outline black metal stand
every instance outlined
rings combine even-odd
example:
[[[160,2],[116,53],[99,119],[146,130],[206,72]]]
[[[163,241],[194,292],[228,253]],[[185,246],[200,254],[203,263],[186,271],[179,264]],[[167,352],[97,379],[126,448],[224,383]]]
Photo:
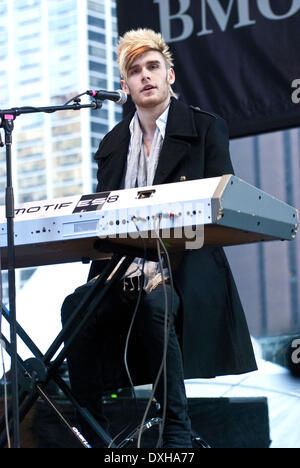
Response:
[[[7,226],[8,261],[8,275],[9,297],[10,323],[11,364],[11,370],[12,374],[11,383],[13,396],[12,401],[14,418],[13,447],[19,448],[20,444],[20,439],[19,424],[17,415],[19,410],[17,394],[18,388],[17,359],[16,315],[15,281],[15,272],[14,227],[14,197],[12,179],[11,147],[12,145],[12,133],[14,126],[14,115],[5,112],[2,117],[2,123],[1,125],[4,129],[5,134],[6,156],[7,178],[7,183],[5,199]]]
[[[109,436],[92,416],[91,414],[81,407],[74,397],[69,387],[59,375],[58,370],[65,358],[69,347],[76,336],[97,308],[114,283],[122,277],[133,260],[131,256],[126,256],[108,282],[108,278],[121,260],[121,255],[115,254],[106,266],[102,274],[94,281],[93,285],[76,308],[70,318],[44,355],[40,351],[23,329],[16,322],[16,333],[31,351],[35,357],[24,361],[17,355],[16,366],[19,379],[18,398],[20,420],[22,420],[39,397],[43,398],[69,430],[78,440],[84,448],[90,448],[88,442],[84,440],[79,431],[68,423],[47,394],[45,388],[52,379],[81,415],[90,425],[97,435],[109,446],[116,447]],[[0,422],[0,448],[5,445],[7,438],[5,428],[5,417]],[[10,355],[13,351],[11,344],[2,333],[1,337]],[[3,315],[11,324],[11,316],[3,307]],[[52,359],[58,351],[64,342],[64,347],[52,361]],[[10,416],[13,411],[9,411]]]
[[[12,392],[13,422],[13,442],[12,446],[15,448],[20,448],[19,413],[18,395],[17,336],[16,305],[15,276],[15,259],[14,236],[14,196],[12,178],[12,160],[11,156],[12,138],[12,134],[14,127],[14,121],[18,115],[41,112],[48,113],[65,110],[79,110],[85,108],[91,108],[96,109],[102,107],[102,102],[96,100],[89,104],[80,104],[80,96],[88,93],[86,92],[75,97],[63,106],[35,107],[25,107],[0,110],[0,128],[4,129],[5,136],[6,156],[7,182],[5,197],[7,228],[8,267],[9,305],[10,331],[10,346],[11,362],[12,382],[11,380]],[[0,145],[5,146],[1,140]],[[68,103],[74,101],[73,105]]]
[[[39,397],[43,399],[64,426],[76,439],[82,448],[92,448],[77,428],[72,426],[66,419],[47,392],[47,386],[52,381],[56,384],[80,415],[90,426],[95,433],[108,447],[121,449],[126,447],[138,440],[140,434],[153,427],[162,423],[161,419],[157,417],[150,418],[137,427],[116,445],[111,438],[87,410],[82,408],[72,393],[71,389],[59,374],[59,369],[65,358],[70,345],[85,324],[96,310],[103,299],[115,282],[120,280],[134,259],[135,255],[124,255],[124,250],[120,247],[105,267],[101,275],[94,281],[92,286],[82,299],[65,325],[47,350],[45,354],[42,353],[21,326],[16,322],[16,333],[26,345],[35,357],[24,361],[17,355],[16,363],[18,379],[18,393],[19,417],[21,422]],[[4,415],[0,421],[0,448],[4,448],[7,441],[6,420]],[[194,433],[192,437],[193,445],[197,448],[211,448],[198,434]],[[1,332],[0,338],[4,343],[7,351],[11,356],[12,350],[12,345]],[[2,313],[6,320],[11,323],[11,316],[3,306]],[[8,410],[9,420],[13,415],[14,407]],[[11,432],[14,428],[14,420],[8,424]],[[141,251],[133,249],[135,253],[141,256]],[[64,347],[53,360],[63,343]],[[150,253],[150,257],[156,258]],[[119,262],[123,257],[123,263]]]

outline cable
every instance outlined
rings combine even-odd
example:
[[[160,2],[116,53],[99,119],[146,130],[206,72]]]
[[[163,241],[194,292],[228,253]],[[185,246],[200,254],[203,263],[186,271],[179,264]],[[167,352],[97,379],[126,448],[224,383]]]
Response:
[[[162,277],[163,281],[162,282],[164,291],[165,299],[165,306],[164,329],[164,346],[162,362],[163,378],[164,386],[162,410],[162,422],[159,429],[159,437],[156,448],[160,447],[163,433],[166,415],[167,397],[167,350],[169,334],[168,323],[168,302],[167,295],[166,286],[164,278],[163,267],[160,249],[159,245],[159,241],[157,239],[157,248],[159,260],[161,266],[162,272]]]
[[[74,101],[74,102],[82,96],[86,95],[87,93],[85,92],[83,93],[82,93],[73,97],[64,104],[64,106],[66,106],[70,104],[70,103]]]
[[[166,336],[169,333],[164,332],[165,336],[164,341],[164,348],[163,355],[160,367],[155,381],[153,384],[152,391],[147,404],[142,421],[138,438],[137,447],[140,448],[141,438],[143,427],[145,423],[147,415],[149,411],[159,380],[161,376],[162,371],[166,369],[165,363],[165,359],[167,347],[167,341]],[[166,404],[163,404],[163,412],[162,423],[160,429],[160,433],[159,440],[157,445],[159,445],[164,424]],[[167,297],[165,289],[165,281],[163,278],[163,282],[165,301],[165,311],[167,311],[168,307],[167,301]],[[164,382],[165,388],[164,397],[166,397],[166,382],[164,378]],[[164,317],[166,318],[167,313]],[[166,319],[165,322],[166,324]],[[164,375],[165,377],[165,372]]]
[[[158,226],[156,229],[154,225],[154,227],[157,237],[156,243],[158,256],[161,270],[163,289],[164,289],[165,305],[164,335],[164,346],[163,355],[160,367],[155,381],[153,385],[152,391],[147,404],[142,421],[138,437],[137,447],[140,448],[141,439],[143,427],[146,420],[147,415],[159,381],[162,371],[164,371],[164,396],[163,409],[162,422],[160,426],[160,433],[159,438],[157,443],[157,447],[160,445],[165,421],[166,409],[167,386],[166,363],[167,350],[169,333],[171,324],[172,316],[171,316],[168,327],[168,301],[166,289],[166,285],[164,275],[164,270],[160,251],[159,244],[163,245],[164,250],[167,254],[168,265],[170,277],[172,280],[171,267],[168,255],[159,234],[159,226],[161,218],[161,215],[158,215],[158,218],[153,218],[158,220]],[[173,308],[173,299],[172,297],[171,307]]]
[[[141,299],[143,289],[144,285],[144,272],[145,260],[147,253],[147,249],[146,244],[144,240],[141,235],[141,238],[143,243],[144,255],[142,265],[142,269],[140,270],[138,266],[134,273],[139,269],[141,272],[141,277],[142,281],[141,282],[138,296],[133,315],[131,320],[126,338],[125,346],[124,351],[124,363],[126,371],[129,381],[131,390],[133,394],[137,414],[136,396],[134,386],[129,369],[127,359],[129,341],[132,329],[134,322],[139,306]],[[125,428],[116,435],[111,441],[108,447],[109,449],[118,437],[119,438],[121,434],[122,435],[129,425],[129,423]],[[139,228],[135,222],[135,218],[131,219],[134,223],[138,232],[139,232]]]
[[[157,444],[157,448],[160,446],[165,422],[167,401],[167,356],[168,340],[171,324],[172,326],[173,315],[174,291],[171,267],[169,256],[165,246],[159,234],[159,226],[161,218],[159,214],[158,217],[153,219],[158,221],[158,227],[154,229],[157,235],[156,244],[162,279],[162,283],[164,292],[165,307],[164,330],[164,346],[161,364],[156,378],[153,384],[152,391],[150,396],[141,422],[137,440],[137,448],[140,448],[142,432],[143,432],[145,421],[155,394],[156,388],[163,371],[164,393],[164,399],[162,405],[162,422],[160,425],[159,436]],[[128,346],[133,325],[140,302],[144,284],[144,270],[146,254],[147,250],[145,242],[142,236],[140,236],[143,243],[144,251],[144,255],[142,267],[142,282],[136,304],[127,335],[126,340],[124,354],[124,363],[132,391],[136,403],[136,397],[134,389],[134,385],[130,373],[127,360]],[[166,287],[166,282],[164,272],[164,267],[160,247],[161,246],[166,256],[168,266],[172,295],[170,319],[168,325],[168,299]],[[121,432],[114,437],[109,446],[126,430],[125,427]],[[138,232],[140,232],[138,225],[136,223],[136,219],[134,216],[132,219]]]
[[[144,265],[145,261],[143,261],[142,274],[142,284],[139,291],[137,302],[135,308],[129,327],[126,339],[124,351],[124,363],[126,371],[129,381],[130,384],[130,388],[133,394],[136,410],[137,413],[136,398],[136,396],[134,386],[129,369],[127,359],[129,340],[136,315],[140,302],[143,288],[144,278],[143,273]],[[116,435],[111,441],[108,447],[109,448],[111,447],[112,443],[114,443],[116,439],[120,437],[129,426],[129,423],[125,428]]]
[[[155,391],[163,368],[163,360],[156,379],[156,380],[153,386],[152,392],[149,399],[141,422],[138,436],[137,447],[140,448],[141,437],[143,430],[144,425],[150,406],[152,402]],[[141,297],[143,287],[140,287],[138,299],[135,309],[131,322],[127,336],[124,356],[124,360],[126,369],[132,388],[134,388],[133,384],[128,367],[127,360],[127,354],[129,339],[134,321],[137,312]],[[144,284],[144,274],[143,276],[146,254],[147,250],[145,242],[142,236],[139,236],[142,240],[144,248],[144,254],[142,272],[142,280]],[[134,216],[132,219],[138,232],[140,232],[138,225],[136,223],[136,219]],[[163,267],[162,262],[160,263],[162,274],[163,276]],[[167,311],[167,297],[165,293],[166,309]],[[157,246],[159,245],[157,242]],[[119,435],[114,438],[119,436]]]
[[[169,317],[169,325],[167,324],[168,316],[168,307],[166,306],[165,318],[164,331],[164,351],[163,358],[164,380],[164,398],[163,411],[162,422],[160,428],[160,434],[157,446],[158,448],[160,445],[162,436],[164,428],[166,414],[167,398],[167,360],[166,362],[167,354],[167,349],[169,337],[170,330],[172,325],[173,318],[174,302],[174,286],[173,281],[172,270],[169,255],[167,250],[160,236],[159,231],[159,225],[156,231],[157,237],[157,241],[162,247],[166,256],[167,260],[167,265],[169,273],[169,277],[171,290],[171,307]],[[164,273],[162,268],[163,285],[166,297],[166,289],[164,279]],[[158,251],[161,265],[162,264],[160,250],[158,246]]]

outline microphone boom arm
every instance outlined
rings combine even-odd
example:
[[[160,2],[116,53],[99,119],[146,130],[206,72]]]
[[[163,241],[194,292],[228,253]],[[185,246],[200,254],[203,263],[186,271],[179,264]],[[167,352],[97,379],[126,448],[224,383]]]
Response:
[[[10,115],[14,117],[14,120],[18,116],[23,114],[36,113],[53,113],[58,111],[69,110],[78,110],[86,108],[98,109],[102,107],[102,101],[97,99],[93,101],[89,104],[81,104],[78,102],[76,102],[77,96],[68,102],[75,101],[74,104],[67,103],[63,105],[59,106],[34,107],[29,106],[0,110],[0,118],[1,120],[0,127],[2,127],[2,123],[6,115]]]

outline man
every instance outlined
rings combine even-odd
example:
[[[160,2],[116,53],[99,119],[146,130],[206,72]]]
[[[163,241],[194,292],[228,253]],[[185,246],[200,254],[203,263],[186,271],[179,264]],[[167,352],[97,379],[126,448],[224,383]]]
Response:
[[[164,384],[163,375],[159,379],[155,395],[165,413],[162,447],[191,447],[191,424],[188,414],[184,378],[210,378],[219,375],[249,372],[257,368],[243,311],[227,259],[221,248],[205,246],[201,249],[170,255],[175,292],[168,283],[163,289],[163,275],[170,279],[170,272],[166,267],[161,271],[159,262],[146,260],[144,267],[143,295],[134,322],[128,353],[128,365],[134,385],[155,382],[162,360],[164,345],[165,293],[170,304],[173,296],[173,306],[169,314],[170,326],[167,353],[167,389]],[[175,79],[171,54],[161,35],[150,30],[140,29],[125,34],[119,41],[118,58],[122,88],[133,100],[137,112],[128,115],[103,139],[95,156],[98,166],[98,191],[107,191],[212,177],[233,173],[229,152],[227,128],[222,118],[204,111],[187,106],[175,98],[172,89]],[[104,390],[128,385],[129,381],[123,364],[124,346],[127,331],[135,306],[135,301],[128,299],[119,284],[106,299],[95,316],[75,341],[68,355],[68,362],[72,389],[82,405],[88,408],[101,424],[105,424],[100,400]],[[84,286],[66,299],[62,310],[63,324],[88,286]],[[135,259],[125,275],[137,291],[140,285],[141,259]],[[90,281],[102,271],[102,262],[93,262],[89,277]]]

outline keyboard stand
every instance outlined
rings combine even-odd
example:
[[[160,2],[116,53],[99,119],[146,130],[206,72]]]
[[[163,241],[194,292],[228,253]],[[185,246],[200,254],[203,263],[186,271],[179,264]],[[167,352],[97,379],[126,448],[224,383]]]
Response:
[[[110,437],[88,411],[81,407],[73,395],[70,388],[58,373],[60,367],[66,356],[69,347],[76,336],[115,282],[121,279],[134,258],[130,255],[126,255],[122,263],[116,268],[124,254],[115,253],[110,260],[99,277],[95,280],[93,285],[75,309],[72,315],[45,353],[44,355],[17,322],[17,334],[34,355],[34,357],[24,361],[17,355],[17,364],[19,375],[19,399],[20,403],[19,414],[21,422],[36,401],[40,396],[47,403],[67,428],[81,444],[83,448],[91,448],[77,429],[70,425],[47,394],[46,387],[52,379],[72,404],[100,438],[111,448],[117,448]],[[0,447],[2,448],[7,444],[5,416],[0,421]],[[11,357],[11,344],[1,332],[1,338],[4,342],[7,352]],[[2,309],[3,317],[10,323],[9,313],[3,305]],[[75,326],[77,315],[80,319],[80,323]],[[64,345],[62,349],[54,359],[53,358],[59,350],[62,344]],[[12,411],[10,407],[7,414],[11,418]],[[10,422],[10,430],[12,430],[12,422]]]

